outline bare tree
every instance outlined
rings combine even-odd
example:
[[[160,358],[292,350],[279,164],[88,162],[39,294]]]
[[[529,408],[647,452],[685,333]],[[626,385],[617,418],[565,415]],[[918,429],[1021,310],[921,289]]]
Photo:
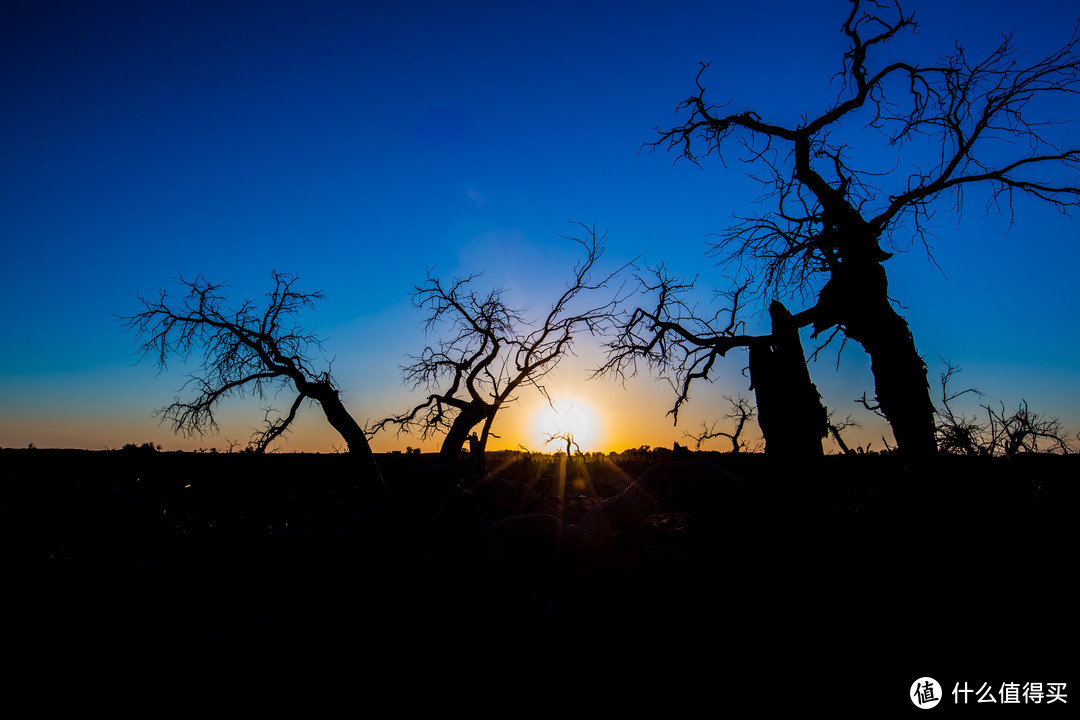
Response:
[[[748,399],[743,397],[733,398],[725,396],[725,400],[730,404],[732,410],[724,416],[723,420],[734,421],[735,426],[730,432],[716,429],[721,420],[716,420],[711,423],[703,422],[699,433],[684,433],[684,437],[695,440],[695,450],[700,450],[702,444],[709,440],[721,437],[728,439],[732,445],[730,452],[737,453],[746,447],[746,442],[741,437],[747,423],[755,417],[755,409]]]
[[[843,438],[843,433],[848,429],[853,427],[857,428],[861,425],[849,415],[842,421],[834,421],[833,417],[834,413],[830,412],[828,416],[828,429],[834,440],[843,454],[854,454],[859,451],[851,450]]]
[[[577,447],[579,455],[581,452],[580,445],[575,441],[573,432],[565,431],[545,434],[547,438],[545,445],[558,441],[565,443],[566,449],[567,462],[571,460],[573,456],[573,448]]]
[[[980,186],[988,189],[992,205],[1009,209],[1016,194],[1036,198],[1063,212],[1080,204],[1075,172],[1080,165],[1080,149],[1057,147],[1050,136],[1052,120],[1033,117],[1042,100],[1080,92],[1080,60],[1074,54],[1080,38],[1076,31],[1059,49],[1036,61],[1025,61],[1008,34],[986,57],[972,62],[961,46],[929,65],[899,61],[876,67],[870,60],[884,43],[916,29],[916,20],[897,5],[851,0],[851,10],[840,29],[850,43],[837,72],[841,89],[837,99],[793,125],[774,123],[753,110],[731,113],[705,97],[706,63],[697,74],[697,90],[677,107],[686,117],[646,146],[669,150],[692,162],[734,150],[763,184],[767,213],[739,218],[712,243],[710,251],[728,268],[753,271],[755,277],[741,289],[748,298],[817,298],[812,306],[794,316],[800,327],[813,326],[814,337],[833,328],[859,343],[870,356],[877,402],[891,426],[900,451],[917,458],[936,451],[934,414],[925,367],[905,319],[892,306],[884,263],[914,237],[930,252],[929,224],[939,203],[960,214],[966,189]],[[898,168],[916,167],[912,172],[852,166],[854,143],[870,141],[899,154]],[[720,331],[683,335],[683,340],[712,352],[734,342]]]
[[[947,386],[961,368],[945,360],[946,370],[941,375],[941,409],[938,415],[938,439],[940,448],[949,453],[970,456],[998,456],[1013,457],[1022,452],[1070,453],[1072,449],[1065,430],[1058,419],[1031,411],[1025,399],[1021,400],[1016,410],[1010,413],[1002,402],[996,410],[988,404],[981,405],[988,418],[984,421],[955,410],[953,404],[960,397],[970,394],[982,397],[983,393],[973,388],[954,391]]]
[[[653,372],[667,378],[675,390],[677,399],[669,413],[677,425],[680,407],[689,400],[690,389],[695,380],[713,380],[718,360],[737,347],[749,349],[749,373],[757,404],[757,420],[764,438],[766,454],[793,459],[823,454],[821,440],[827,433],[827,414],[817,390],[810,378],[798,331],[798,320],[776,299],[769,306],[773,332],[767,335],[748,335],[740,316],[743,300],[752,283],[748,281],[721,295],[728,303],[713,315],[702,315],[690,300],[696,282],[671,275],[662,263],[638,278],[642,294],[655,297],[655,307],[635,309],[606,343],[607,358],[593,375],[612,376],[621,380],[637,374],[639,361]]]
[[[989,416],[989,455],[1000,454],[1006,457],[1013,457],[1022,452],[1036,453],[1043,452],[1068,454],[1071,450],[1066,432],[1058,418],[1043,415],[1030,410],[1026,401],[1022,399],[1016,409],[1010,415],[1002,402],[997,410],[987,405],[983,406]]]
[[[573,348],[580,333],[603,333],[616,323],[621,290],[609,288],[627,266],[593,277],[605,250],[605,237],[581,224],[585,237],[564,236],[584,250],[585,258],[576,265],[564,291],[541,317],[531,321],[522,310],[509,307],[500,288],[485,291],[473,289],[479,273],[445,282],[429,271],[426,282],[413,290],[413,306],[426,314],[425,330],[440,337],[403,369],[404,380],[412,389],[427,388],[429,395],[409,411],[380,421],[373,426],[373,432],[395,423],[400,431],[416,431],[424,438],[445,432],[440,454],[442,462],[453,462],[475,426],[482,425],[474,447],[482,458],[497,413],[524,387],[532,387],[550,400],[542,381]]]
[[[943,359],[947,369],[940,375],[941,398],[938,411],[937,432],[938,447],[944,452],[972,456],[986,454],[986,427],[975,418],[966,415],[954,409],[954,401],[968,394],[983,395],[975,388],[966,388],[956,392],[949,388],[949,383],[961,368]]]
[[[262,453],[290,427],[305,400],[317,401],[331,426],[338,431],[363,468],[381,487],[382,479],[365,433],[346,409],[329,370],[313,370],[311,350],[321,348],[321,339],[298,323],[298,316],[324,298],[321,292],[302,292],[295,288],[297,277],[274,271],[272,288],[262,305],[246,299],[234,310],[222,293],[226,286],[209,282],[201,276],[193,280],[178,279],[184,293],[175,298],[162,291],[153,299],[139,297],[144,309],[140,313],[122,318],[126,328],[134,333],[143,358],[150,356],[163,371],[171,359],[201,356],[202,364],[182,388],[192,391],[193,397],[177,400],[158,412],[163,421],[169,422],[175,432],[190,436],[217,432],[216,406],[224,398],[252,395],[262,400],[287,389],[295,394],[284,416],[267,409],[263,428],[254,432],[249,446]]]
[[[637,307],[606,343],[607,359],[594,375],[610,375],[622,381],[638,373],[640,362],[649,370],[668,379],[676,393],[675,405],[668,411],[677,425],[679,410],[688,401],[692,383],[699,379],[709,379],[718,359],[724,357],[731,350],[763,341],[760,337],[744,334],[744,322],[738,319],[744,286],[727,294],[731,306],[708,316],[701,316],[687,298],[698,278],[686,279],[671,274],[664,264],[647,268],[648,273],[636,275],[642,294],[655,296],[655,305],[649,309]]]

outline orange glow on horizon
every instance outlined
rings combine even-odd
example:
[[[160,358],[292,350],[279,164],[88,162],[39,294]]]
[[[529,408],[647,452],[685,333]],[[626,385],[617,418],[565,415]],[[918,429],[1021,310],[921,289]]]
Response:
[[[568,436],[583,453],[601,449],[596,446],[600,433],[599,418],[587,405],[579,400],[553,400],[551,405],[546,404],[534,413],[533,425],[539,438],[538,445],[552,452],[565,447]]]

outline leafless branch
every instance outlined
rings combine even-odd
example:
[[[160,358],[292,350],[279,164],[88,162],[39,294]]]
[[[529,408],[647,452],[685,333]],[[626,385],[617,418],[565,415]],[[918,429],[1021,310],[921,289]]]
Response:
[[[566,447],[566,452],[568,461],[572,456],[573,448],[577,448],[580,455],[581,452],[580,445],[575,441],[573,432],[563,431],[562,432],[550,433],[545,434],[547,438],[545,445],[557,441],[565,443]]]
[[[475,290],[478,273],[444,283],[429,270],[426,282],[414,289],[413,305],[425,315],[424,328],[438,338],[403,368],[403,379],[410,388],[428,390],[427,398],[407,412],[380,420],[371,427],[373,432],[395,424],[400,432],[419,432],[424,438],[446,431],[443,449],[444,456],[455,454],[474,425],[484,423],[479,446],[485,446],[495,414],[504,405],[515,400],[520,389],[529,387],[548,397],[543,381],[567,355],[573,354],[576,342],[582,334],[601,335],[616,325],[626,290],[617,282],[632,263],[604,272],[597,271],[605,252],[606,236],[579,222],[582,234],[561,236],[579,246],[584,256],[574,267],[563,291],[540,317],[528,318],[525,310],[509,307],[501,289]]]
[[[855,454],[857,451],[851,450],[842,437],[842,433],[848,429],[853,427],[857,428],[861,427],[860,423],[855,420],[850,414],[842,421],[834,421],[834,413],[830,411],[828,417],[828,429],[834,440],[843,454]]]
[[[762,186],[762,212],[737,215],[728,228],[710,239],[710,253],[729,274],[743,304],[793,298],[811,306],[795,315],[799,328],[813,324],[814,336],[834,328],[856,341],[874,357],[876,399],[862,403],[889,420],[901,451],[927,456],[936,450],[932,404],[924,366],[905,320],[889,305],[885,261],[920,242],[933,262],[933,216],[942,207],[960,216],[969,188],[986,188],[990,206],[1011,214],[1014,197],[1033,197],[1066,214],[1080,206],[1080,147],[1071,136],[1058,145],[1053,131],[1059,121],[1044,114],[1051,101],[1080,96],[1080,34],[1075,30],[1060,48],[1032,61],[1023,57],[1008,34],[984,59],[970,60],[962,47],[931,62],[879,60],[881,46],[918,28],[914,18],[896,3],[850,0],[850,10],[840,28],[849,45],[838,66],[839,93],[822,107],[802,115],[799,123],[776,122],[754,109],[731,112],[730,103],[716,103],[706,89],[707,62],[701,65],[692,94],[677,105],[678,120],[642,147],[666,151],[696,164],[706,157],[737,158]],[[636,372],[638,360],[676,386],[675,419],[693,380],[711,378],[716,359],[741,342],[678,303],[685,286],[657,272],[660,301],[655,311],[637,309],[611,344],[604,372],[623,378]],[[897,155],[891,169],[864,166],[874,145]]]
[[[217,433],[217,407],[223,399],[250,394],[261,400],[289,388],[296,393],[287,414],[272,419],[273,409],[266,409],[266,427],[253,433],[250,447],[262,453],[291,426],[304,399],[317,400],[331,425],[340,432],[352,451],[358,451],[369,461],[371,473],[381,481],[364,434],[342,405],[330,370],[313,370],[313,352],[321,349],[322,339],[300,324],[300,316],[324,298],[321,292],[303,292],[297,289],[297,277],[276,271],[272,273],[273,286],[261,304],[246,299],[232,309],[224,293],[227,286],[206,280],[201,275],[192,280],[178,278],[182,293],[174,297],[161,290],[155,298],[139,298],[143,311],[120,319],[127,330],[134,333],[141,360],[150,357],[163,372],[173,358],[202,360],[183,388],[192,392],[188,399],[177,398],[157,414],[177,432],[189,436]]]
[[[794,127],[770,122],[752,109],[725,115],[728,104],[709,101],[703,79],[710,65],[703,62],[696,78],[696,92],[678,105],[677,111],[685,116],[681,124],[657,131],[657,138],[643,147],[660,148],[695,163],[711,155],[724,161],[727,153],[736,151],[765,189],[760,202],[770,210],[760,215],[740,217],[711,244],[711,253],[732,269],[755,268],[759,271],[749,297],[812,295],[818,278],[829,275],[845,257],[862,252],[888,258],[876,245],[885,236],[893,249],[907,247],[907,241],[896,241],[896,231],[918,238],[930,253],[929,227],[938,199],[951,196],[950,210],[961,211],[964,187],[978,184],[991,188],[991,203],[1008,208],[1015,193],[1037,197],[1065,213],[1080,204],[1076,173],[1080,166],[1080,147],[1059,148],[1045,131],[1059,123],[1031,115],[1043,109],[1037,100],[1080,93],[1080,59],[1075,54],[1080,35],[1075,31],[1059,49],[1026,64],[1009,35],[984,59],[972,63],[961,46],[935,64],[896,62],[873,69],[871,55],[881,45],[918,27],[913,17],[896,5],[852,0],[850,12],[841,29],[850,42],[839,73],[841,92],[834,102]],[[847,160],[847,149],[857,136],[854,127],[878,132],[886,145],[902,151],[915,140],[937,147],[937,161],[904,176],[892,171],[880,175],[896,188],[879,187],[868,168],[856,169]],[[862,237],[852,237],[852,227],[863,227]]]
[[[732,349],[764,341],[760,337],[744,334],[744,324],[739,318],[745,284],[725,294],[728,305],[711,316],[702,317],[688,299],[696,281],[673,276],[662,263],[654,267],[647,267],[648,275],[637,275],[641,299],[652,298],[655,304],[649,309],[638,306],[620,325],[605,344],[606,356],[604,363],[591,374],[595,377],[611,377],[623,382],[638,373],[640,361],[651,372],[667,379],[676,393],[676,401],[669,413],[677,425],[679,409],[689,400],[690,386],[697,379],[710,380],[716,362]]]
[[[941,374],[941,407],[937,428],[940,448],[945,452],[970,456],[998,456],[1013,457],[1022,452],[1070,453],[1072,449],[1067,433],[1058,419],[1031,411],[1026,401],[1021,400],[1015,411],[1009,412],[1002,402],[997,409],[988,404],[980,405],[988,416],[984,422],[954,410],[953,401],[970,393],[979,396],[984,394],[973,388],[968,388],[958,391],[949,390],[948,384],[961,369],[957,366],[945,360],[946,371]]]
[[[703,443],[709,440],[720,437],[727,438],[732,446],[730,452],[737,453],[746,447],[746,443],[741,437],[747,423],[755,418],[756,410],[749,400],[743,397],[733,398],[725,396],[732,409],[724,416],[725,420],[735,421],[735,428],[729,432],[716,429],[720,421],[718,420],[711,423],[703,422],[699,433],[684,433],[684,437],[695,441],[695,450],[700,450]]]

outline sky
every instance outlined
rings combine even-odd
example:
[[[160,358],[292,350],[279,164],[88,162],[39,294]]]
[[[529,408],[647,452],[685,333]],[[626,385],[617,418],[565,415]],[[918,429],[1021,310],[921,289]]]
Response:
[[[506,287],[509,300],[540,313],[561,291],[578,256],[566,235],[580,222],[607,233],[606,266],[663,261],[674,273],[699,277],[699,288],[723,290],[728,282],[705,253],[707,239],[749,208],[761,191],[738,162],[677,162],[669,153],[641,151],[693,89],[700,61],[713,63],[704,78],[711,97],[792,124],[835,98],[847,2],[681,2],[674,9],[647,2],[142,2],[4,3],[0,26],[0,445],[102,449],[149,441],[168,449],[221,448],[246,440],[264,414],[252,399],[223,403],[218,436],[185,438],[159,422],[154,411],[170,403],[192,369],[177,361],[163,372],[139,356],[117,317],[139,311],[138,296],[176,289],[177,275],[227,282],[237,300],[267,292],[272,270],[298,275],[302,287],[327,296],[308,320],[325,339],[325,353],[351,412],[362,425],[405,410],[422,397],[401,383],[401,366],[430,342],[410,294],[430,269],[443,279],[483,270],[481,285]],[[1080,256],[1076,221],[1037,203],[1017,201],[1014,220],[985,212],[976,192],[959,219],[945,207],[936,217],[934,266],[919,244],[889,261],[890,290],[908,319],[935,393],[944,358],[963,368],[956,383],[984,391],[982,402],[1029,405],[1080,431],[1080,294],[1074,280]],[[573,407],[584,451],[667,446],[728,412],[724,396],[748,395],[744,354],[731,353],[714,382],[695,387],[676,427],[668,414],[675,397],[667,382],[644,373],[624,385],[585,378],[601,359],[597,341],[585,336],[547,383],[556,402]],[[921,30],[888,48],[927,63],[962,41],[976,56],[1009,31],[1033,57],[1065,43],[1080,11],[1072,0],[912,2]],[[809,367],[827,405],[841,417],[859,412],[854,399],[874,391],[867,357],[851,343],[839,357],[829,348]],[[544,449],[544,401],[524,392],[497,420],[491,447]],[[280,450],[331,452],[343,445],[316,408],[307,408]],[[848,442],[879,448],[891,437],[876,417],[864,417]],[[389,432],[372,439],[375,452],[439,444]],[[1064,101],[1052,110],[1064,121],[1080,117],[1078,104]],[[1064,137],[1080,137],[1075,123],[1059,127]]]

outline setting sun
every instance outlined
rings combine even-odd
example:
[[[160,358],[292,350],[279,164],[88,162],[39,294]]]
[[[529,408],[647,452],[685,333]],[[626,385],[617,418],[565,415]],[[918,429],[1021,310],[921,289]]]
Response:
[[[549,405],[545,405],[538,411],[536,426],[541,438],[541,443],[546,443],[554,436],[560,436],[564,439],[569,435],[582,451],[593,450],[592,444],[596,442],[598,434],[598,422],[595,415],[587,406],[575,401],[556,401]]]

